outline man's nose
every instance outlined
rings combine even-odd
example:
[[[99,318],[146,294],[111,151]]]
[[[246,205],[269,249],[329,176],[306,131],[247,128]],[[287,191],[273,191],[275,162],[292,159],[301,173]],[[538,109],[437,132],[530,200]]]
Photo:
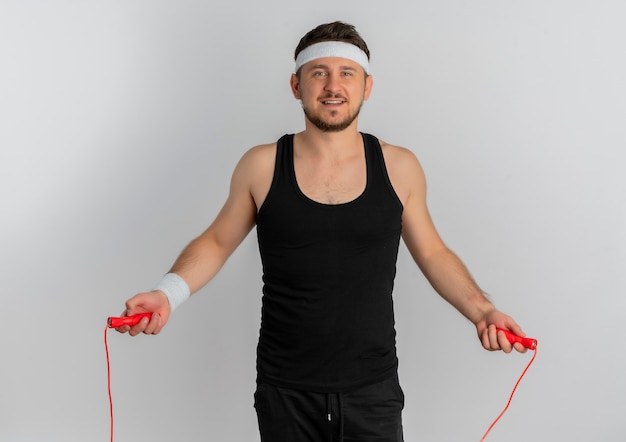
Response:
[[[327,76],[327,80],[324,87],[325,90],[332,93],[335,93],[340,90],[341,87],[340,82],[339,76],[336,74],[331,73]]]

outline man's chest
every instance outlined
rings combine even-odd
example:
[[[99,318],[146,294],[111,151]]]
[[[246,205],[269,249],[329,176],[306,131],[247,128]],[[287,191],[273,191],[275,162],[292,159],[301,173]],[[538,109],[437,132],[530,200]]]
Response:
[[[353,161],[338,165],[320,165],[294,164],[297,185],[302,193],[309,198],[320,203],[333,205],[346,203],[357,199],[365,190],[367,183],[367,173],[365,161]]]

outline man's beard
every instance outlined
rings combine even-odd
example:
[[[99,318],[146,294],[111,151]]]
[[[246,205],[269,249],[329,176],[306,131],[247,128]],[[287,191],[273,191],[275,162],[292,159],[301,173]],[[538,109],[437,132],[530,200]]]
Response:
[[[333,124],[325,122],[318,116],[314,115],[310,112],[303,105],[303,110],[306,117],[312,124],[320,130],[324,132],[339,132],[344,130],[350,126],[358,116],[360,112],[361,104],[353,115],[349,115],[342,121],[338,123]]]

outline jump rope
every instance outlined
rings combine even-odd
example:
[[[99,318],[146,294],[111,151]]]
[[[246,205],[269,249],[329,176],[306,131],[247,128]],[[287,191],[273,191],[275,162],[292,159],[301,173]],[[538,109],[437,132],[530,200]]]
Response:
[[[520,337],[507,330],[497,329],[498,332],[502,331],[505,335],[511,344],[519,343],[526,348],[533,351],[533,356],[523,371],[516,383],[511,393],[506,405],[502,411],[489,427],[479,442],[484,442],[487,436],[496,424],[505,413],[507,411],[518,386],[535,359],[537,354],[537,340],[533,338]]]
[[[113,328],[117,328],[126,325],[133,326],[140,322],[144,317],[150,318],[152,313],[142,313],[126,317],[109,317],[104,332],[104,339],[107,367],[108,392],[110,412],[110,442],[114,441],[114,421],[113,404],[111,388],[111,378],[110,361],[107,336],[108,329]],[[512,344],[519,343],[526,348],[533,351],[533,356],[523,371],[516,383],[509,397],[507,404],[490,426],[480,440],[480,442],[484,442],[492,429],[508,409],[519,384],[534,361],[537,354],[537,340],[533,338],[520,337],[506,330],[501,329],[497,329],[498,332],[503,332],[508,340]]]
[[[110,361],[107,336],[108,336],[108,329],[120,327],[124,325],[135,326],[138,322],[145,317],[150,318],[153,313],[143,313],[125,317],[109,317],[107,320],[107,324],[104,330],[104,339],[107,367],[108,392],[110,412],[110,442],[113,442],[114,438],[114,421],[113,404],[111,388],[111,376]]]

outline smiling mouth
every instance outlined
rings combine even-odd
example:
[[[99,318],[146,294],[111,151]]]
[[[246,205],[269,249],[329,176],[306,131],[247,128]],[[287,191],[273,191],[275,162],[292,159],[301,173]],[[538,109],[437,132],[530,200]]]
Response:
[[[341,100],[322,100],[322,103],[328,105],[336,105],[341,104],[345,101]]]

